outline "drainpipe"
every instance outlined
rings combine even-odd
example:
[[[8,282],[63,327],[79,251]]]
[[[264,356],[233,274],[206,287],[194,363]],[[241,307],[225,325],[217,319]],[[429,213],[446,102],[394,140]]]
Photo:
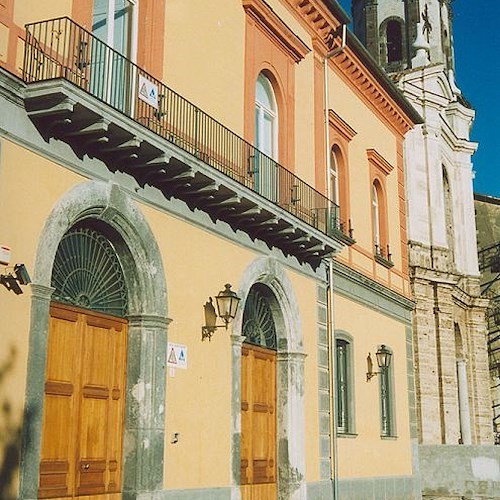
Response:
[[[327,262],[328,268],[327,288],[328,292],[327,304],[328,312],[329,353],[330,373],[330,410],[331,414],[330,423],[330,445],[332,488],[333,500],[338,500],[338,469],[337,436],[336,375],[336,343],[334,323],[334,312],[333,301],[334,297],[333,282],[333,260],[331,256]],[[328,52],[324,58],[324,124],[325,146],[326,184],[326,189],[328,200],[332,200],[332,188],[330,180],[330,175],[331,163],[329,141],[329,117],[328,70],[328,60],[342,52],[346,45],[346,24],[342,25],[342,38],[341,45]],[[331,221],[331,206],[329,212],[327,215]]]

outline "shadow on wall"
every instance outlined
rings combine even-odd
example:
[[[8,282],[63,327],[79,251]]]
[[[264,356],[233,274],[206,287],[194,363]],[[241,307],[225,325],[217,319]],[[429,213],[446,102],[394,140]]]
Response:
[[[22,423],[16,418],[11,403],[5,395],[1,395],[8,382],[8,374],[13,370],[17,355],[16,349],[12,346],[5,362],[0,367],[0,499],[5,500],[15,499],[17,495],[17,483],[20,453],[21,429]]]

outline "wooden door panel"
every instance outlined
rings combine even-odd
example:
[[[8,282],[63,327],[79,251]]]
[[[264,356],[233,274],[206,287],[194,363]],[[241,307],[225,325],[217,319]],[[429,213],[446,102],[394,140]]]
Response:
[[[68,483],[69,462],[65,460],[42,460],[40,464],[40,479],[38,497],[41,498],[51,498],[63,496],[67,496],[69,492]]]
[[[86,316],[84,363],[82,378],[83,388],[81,407],[81,437],[79,455],[82,466],[78,468],[79,494],[101,494],[119,491],[121,482],[121,452],[123,421],[123,389],[125,372],[126,340],[126,329],[123,323],[96,314]]]
[[[276,446],[275,384],[276,378],[276,352],[264,348],[245,344],[242,349],[241,406],[241,424],[242,428],[240,448],[240,476],[242,500],[276,500],[276,481],[275,468]]]
[[[65,498],[77,496],[81,500],[89,499],[116,500],[120,499],[125,374],[126,364],[126,321],[101,314],[61,305],[53,305],[51,309],[45,388],[44,411],[39,498]]]
[[[80,458],[78,470],[78,480],[77,495],[94,495],[106,493],[106,460],[99,460],[88,458]]]
[[[47,347],[45,393],[43,413],[39,493],[39,498],[51,498],[73,494],[75,439],[68,438],[75,433],[76,393],[75,380],[79,367],[77,361],[81,343],[81,338],[78,332],[78,321],[77,314],[72,310],[65,307],[52,306],[50,310],[49,330]]]
[[[277,497],[277,487],[276,483],[269,483],[265,484],[259,484],[245,485],[240,487],[241,496],[241,500],[275,500]]]

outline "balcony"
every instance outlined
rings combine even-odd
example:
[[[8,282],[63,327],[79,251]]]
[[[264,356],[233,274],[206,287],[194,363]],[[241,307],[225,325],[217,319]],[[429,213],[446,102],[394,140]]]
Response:
[[[183,200],[191,210],[198,209],[207,213],[212,219],[225,221],[235,230],[242,230],[250,236],[316,267],[322,258],[353,242],[352,233],[339,218],[339,207],[309,185],[133,63],[68,18],[64,17],[27,25],[23,77],[26,84],[25,105],[30,118],[45,139],[55,138],[67,142],[79,157],[86,155],[102,160],[111,171],[122,171],[134,177],[140,186],[150,185],[160,190],[167,199],[174,198]]]

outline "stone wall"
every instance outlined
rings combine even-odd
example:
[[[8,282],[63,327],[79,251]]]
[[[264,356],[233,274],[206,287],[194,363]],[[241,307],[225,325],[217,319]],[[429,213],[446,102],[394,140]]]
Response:
[[[494,446],[421,445],[419,449],[423,498],[437,500],[445,499],[484,500],[500,499],[500,447]]]

